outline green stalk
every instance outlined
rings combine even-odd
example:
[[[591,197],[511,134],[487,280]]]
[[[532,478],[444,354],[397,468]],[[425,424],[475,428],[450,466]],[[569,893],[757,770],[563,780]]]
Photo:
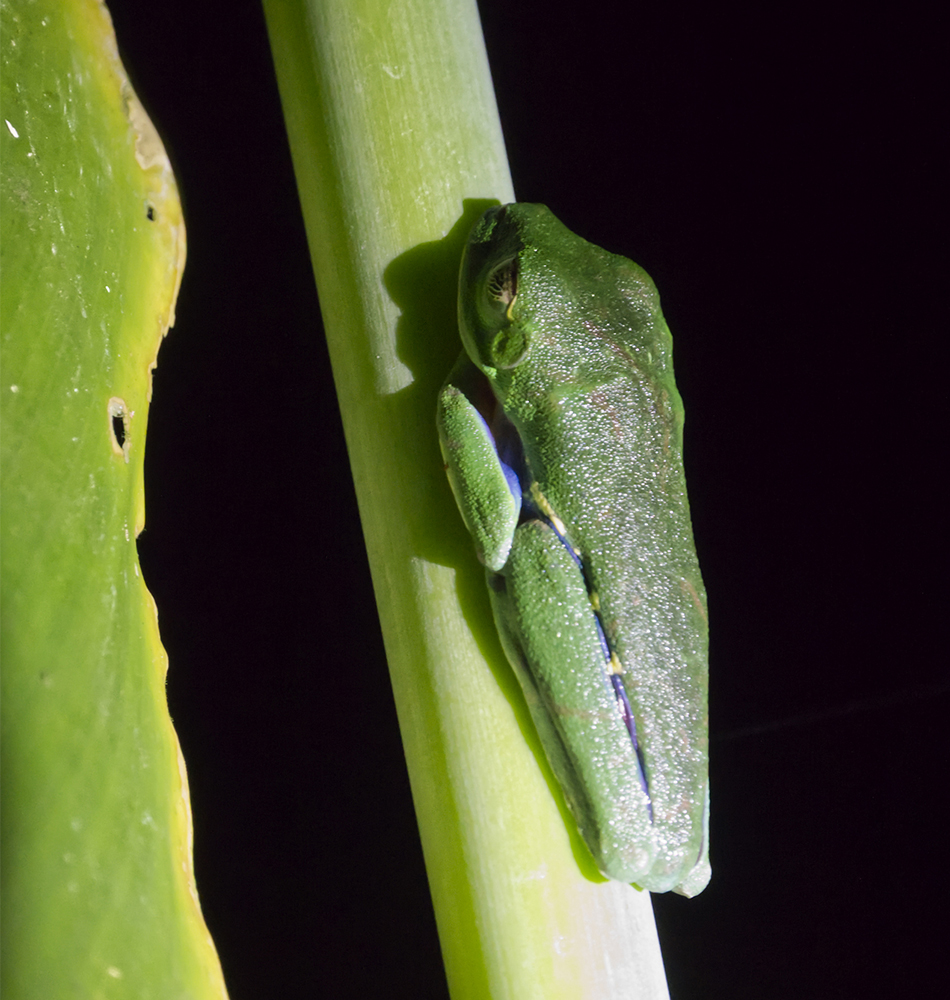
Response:
[[[514,200],[477,12],[473,0],[408,0],[394,5],[372,0],[263,0],[272,45],[371,567],[450,988],[454,998],[667,997],[649,894],[600,878],[563,802],[494,631],[483,576],[445,480],[434,427],[436,392],[460,349],[455,314],[457,271],[462,246],[471,225],[487,204]]]

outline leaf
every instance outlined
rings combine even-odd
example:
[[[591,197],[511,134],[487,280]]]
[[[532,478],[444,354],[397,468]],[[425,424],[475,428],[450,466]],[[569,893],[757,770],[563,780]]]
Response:
[[[167,711],[164,687],[167,659],[159,641],[155,608],[142,579],[134,540],[144,524],[143,459],[152,367],[173,312],[185,256],[185,235],[175,181],[161,142],[131,88],[120,62],[107,10],[91,0],[4,3],[2,15],[2,269],[0,401],[2,471],[2,811],[2,985],[4,997],[224,997],[220,966],[199,909],[192,872],[190,811],[184,766]]]

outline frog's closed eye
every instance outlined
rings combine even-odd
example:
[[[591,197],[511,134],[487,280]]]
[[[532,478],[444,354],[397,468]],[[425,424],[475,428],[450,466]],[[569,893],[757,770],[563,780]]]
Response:
[[[503,262],[494,268],[487,278],[486,287],[489,296],[504,307],[508,319],[511,320],[510,311],[517,296],[518,274],[518,258],[516,257]]]

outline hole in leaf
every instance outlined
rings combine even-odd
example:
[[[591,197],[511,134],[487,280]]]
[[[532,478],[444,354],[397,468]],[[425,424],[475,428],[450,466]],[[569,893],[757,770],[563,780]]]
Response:
[[[112,416],[112,428],[115,439],[120,448],[124,445],[125,439],[125,432],[124,419],[120,416]]]
[[[154,221],[156,216],[155,210],[152,205],[147,205],[147,209],[146,214],[149,221]]]
[[[125,462],[129,462],[129,430],[128,421],[132,417],[123,399],[116,397],[111,397],[108,403],[108,410],[110,421],[110,432],[113,451],[124,456]]]

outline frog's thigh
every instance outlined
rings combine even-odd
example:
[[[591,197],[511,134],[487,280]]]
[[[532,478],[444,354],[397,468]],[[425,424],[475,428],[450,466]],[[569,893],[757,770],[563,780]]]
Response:
[[[525,655],[530,662],[539,666],[548,686],[557,692],[558,700],[571,694],[559,678],[564,670],[545,670],[545,665],[557,663],[587,667],[595,673],[603,673],[603,658],[593,612],[580,568],[552,528],[542,520],[531,520],[517,527],[508,561],[503,571],[506,583],[507,597],[517,625]]]
[[[504,592],[492,598],[505,604],[501,628],[513,634],[536,686],[567,740],[582,736],[592,728],[621,732],[623,724],[609,679],[596,621],[581,570],[556,533],[545,523],[534,519],[518,526],[504,572]],[[624,729],[622,742],[630,740]]]
[[[479,559],[491,569],[498,570],[506,561],[520,510],[520,503],[513,495],[503,466],[498,457],[493,438],[483,417],[460,389],[449,382],[440,393],[437,419],[441,448],[448,478],[464,522],[473,538]]]

